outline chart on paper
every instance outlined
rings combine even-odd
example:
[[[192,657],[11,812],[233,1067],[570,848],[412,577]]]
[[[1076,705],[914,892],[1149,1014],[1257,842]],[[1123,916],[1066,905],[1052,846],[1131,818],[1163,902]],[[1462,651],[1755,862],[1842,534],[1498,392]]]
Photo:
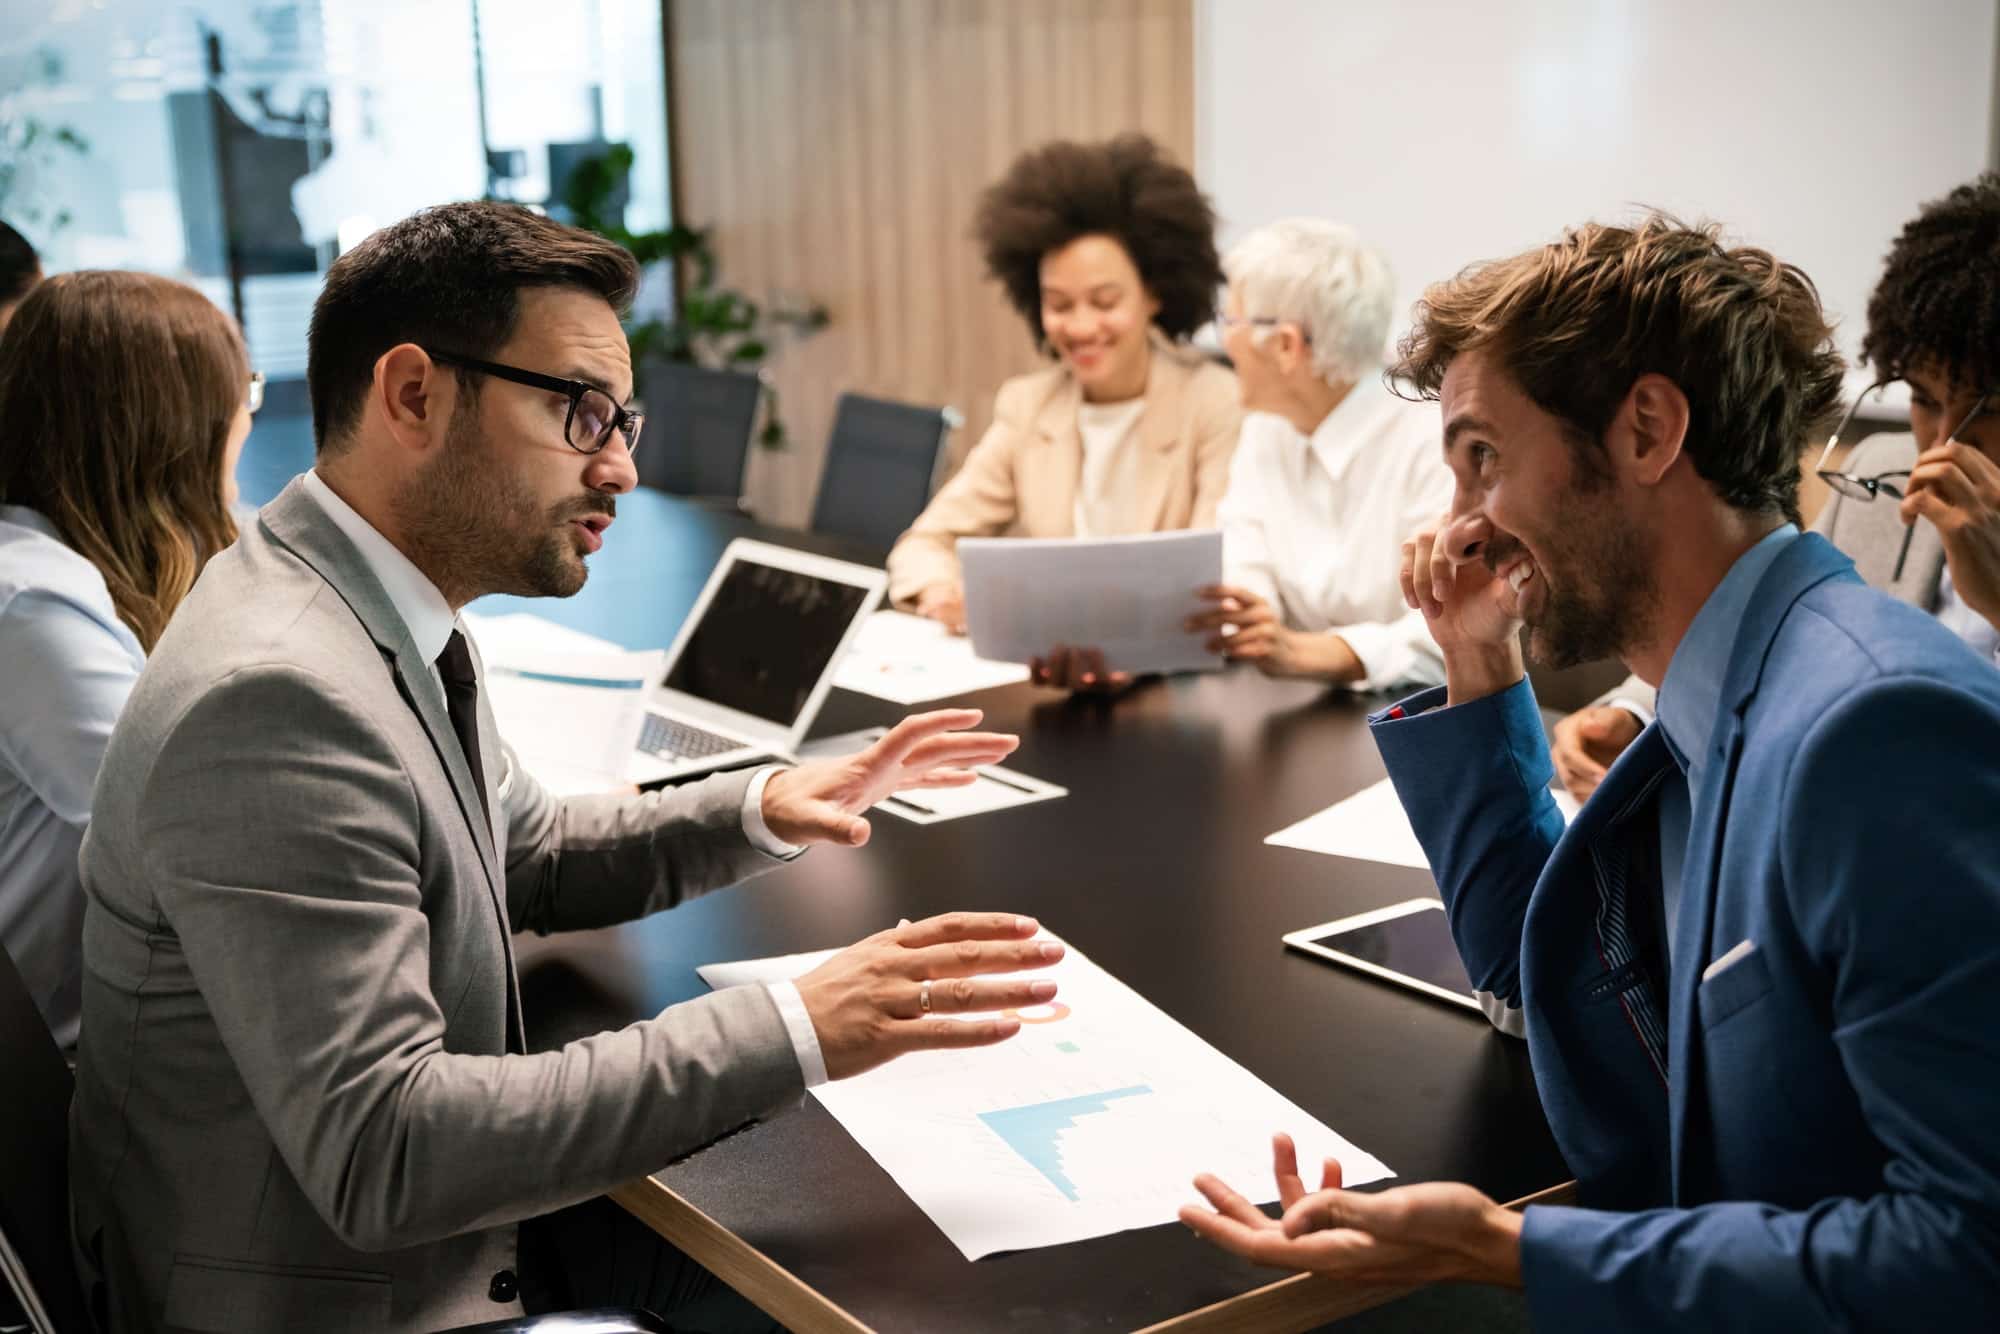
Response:
[[[820,1087],[814,1095],[968,1258],[1065,1242],[1173,1221],[1180,1206],[1195,1199],[1191,1178],[1212,1171],[1257,1199],[1273,1199],[1269,1140],[1274,1130],[1292,1133],[1304,1163],[1337,1156],[1351,1186],[1390,1176],[1389,1169],[1305,1112],[1075,950],[1047,973],[1062,989],[1055,1003],[1013,1012],[1023,1023],[1018,1036],[993,1048],[909,1055],[857,1078]],[[798,976],[826,956],[808,955],[703,968],[703,978],[718,986]]]

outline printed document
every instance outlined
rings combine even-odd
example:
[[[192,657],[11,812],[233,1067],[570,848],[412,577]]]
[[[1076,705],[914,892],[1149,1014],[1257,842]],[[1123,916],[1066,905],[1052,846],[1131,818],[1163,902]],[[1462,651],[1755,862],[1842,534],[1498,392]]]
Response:
[[[837,667],[834,685],[900,704],[913,705],[1026,681],[1029,674],[1023,663],[990,661],[977,656],[968,637],[952,634],[941,622],[893,610],[878,610],[867,619]]]
[[[1141,673],[1220,669],[1222,658],[1205,650],[1205,635],[1182,629],[1185,618],[1203,608],[1195,590],[1222,580],[1222,537],[1213,529],[1106,538],[1025,539],[961,539],[957,544],[970,637],[975,653],[989,659],[1022,663],[1059,645],[1102,650],[1108,670]]]
[[[1173,1222],[1181,1205],[1200,1201],[1190,1182],[1199,1172],[1214,1172],[1258,1202],[1274,1200],[1269,1137],[1281,1129],[1294,1136],[1303,1164],[1337,1156],[1350,1186],[1393,1176],[1390,1170],[1202,1040],[1072,947],[1061,962],[1042,973],[1060,986],[1054,1002],[1016,1012],[1023,1025],[1017,1036],[991,1048],[909,1054],[855,1078],[822,1085],[812,1093],[968,1259]],[[798,977],[831,955],[824,952],[700,968],[704,980],[717,987]]]
[[[556,796],[624,790],[630,785],[629,771],[642,725],[648,689],[664,671],[663,651],[588,654],[564,653],[536,657],[517,651],[504,663],[487,662],[484,683],[499,734],[514,750],[521,765]]]
[[[1385,778],[1350,797],[1268,836],[1264,843],[1323,854],[1429,870],[1428,861],[1390,780]],[[1566,822],[1574,819],[1578,805],[1567,792],[1559,788],[1551,790]]]

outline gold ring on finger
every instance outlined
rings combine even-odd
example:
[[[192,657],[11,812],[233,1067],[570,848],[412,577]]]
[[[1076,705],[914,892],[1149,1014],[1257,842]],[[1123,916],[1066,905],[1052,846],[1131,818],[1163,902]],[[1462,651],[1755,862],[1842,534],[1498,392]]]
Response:
[[[919,1000],[921,1012],[927,1014],[933,1012],[933,1003],[932,996],[933,980],[928,978],[920,981]]]

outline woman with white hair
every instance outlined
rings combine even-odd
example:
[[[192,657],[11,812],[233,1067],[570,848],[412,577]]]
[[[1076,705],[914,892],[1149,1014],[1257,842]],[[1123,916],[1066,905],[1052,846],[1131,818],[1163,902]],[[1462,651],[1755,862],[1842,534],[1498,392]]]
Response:
[[[1245,419],[1218,521],[1224,533],[1225,582],[1200,591],[1212,605],[1187,621],[1190,630],[1207,630],[1211,650],[1254,663],[1269,675],[1318,678],[1356,690],[1442,681],[1442,661],[1420,614],[1407,609],[1398,584],[1402,538],[1450,506],[1453,484],[1441,458],[1437,407],[1396,397],[1382,381],[1381,371],[1395,284],[1387,262],[1346,226],[1294,218],[1252,232],[1223,260],[1229,291],[1219,326],[1237,373]]]

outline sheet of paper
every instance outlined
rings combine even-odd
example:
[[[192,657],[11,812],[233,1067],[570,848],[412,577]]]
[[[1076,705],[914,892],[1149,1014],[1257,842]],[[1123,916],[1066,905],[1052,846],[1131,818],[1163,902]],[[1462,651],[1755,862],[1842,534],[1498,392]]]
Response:
[[[464,611],[461,615],[487,664],[508,663],[522,656],[539,663],[555,653],[615,654],[623,651],[619,645],[561,625],[531,613],[512,613],[488,616]]]
[[[938,621],[892,610],[880,610],[870,616],[843,657],[834,677],[834,685],[907,706],[1026,681],[1029,673],[1024,663],[991,661],[977,656],[968,637],[953,635]]]
[[[1203,635],[1182,629],[1184,618],[1202,607],[1194,590],[1221,581],[1222,541],[1218,530],[1192,530],[1103,539],[961,539],[958,544],[970,638],[975,651],[984,658],[1015,662],[1045,655],[1056,645],[1101,649],[1109,669],[1138,673],[1220,669],[1223,659],[1206,651]]]
[[[1294,1135],[1303,1163],[1337,1156],[1350,1186],[1394,1175],[1386,1166],[1312,1117],[1072,948],[1048,974],[1060,987],[1054,1004],[1021,1011],[1021,1033],[994,1048],[910,1054],[855,1078],[820,1086],[812,1093],[969,1260],[1004,1251],[1059,1244],[1174,1221],[1180,1206],[1195,1200],[1189,1181],[1199,1172],[1212,1170],[1259,1201],[1272,1200],[1269,1136],[1279,1129]],[[796,978],[830,952],[701,968],[712,987]]]
[[[895,815],[911,823],[929,824],[1068,796],[1067,789],[1003,767],[989,766],[978,769],[976,782],[962,787],[916,789],[891,795],[873,809]]]
[[[1349,858],[1429,870],[1429,863],[1390,780],[1385,778],[1350,797],[1266,837],[1266,844]],[[1574,819],[1578,804],[1565,790],[1551,789],[1566,822]]]
[[[553,793],[564,795],[621,790],[629,784],[628,771],[642,724],[646,694],[663,669],[664,652],[553,653],[534,656],[515,647],[504,662],[487,661],[484,682],[500,735],[512,746],[520,763]]]

